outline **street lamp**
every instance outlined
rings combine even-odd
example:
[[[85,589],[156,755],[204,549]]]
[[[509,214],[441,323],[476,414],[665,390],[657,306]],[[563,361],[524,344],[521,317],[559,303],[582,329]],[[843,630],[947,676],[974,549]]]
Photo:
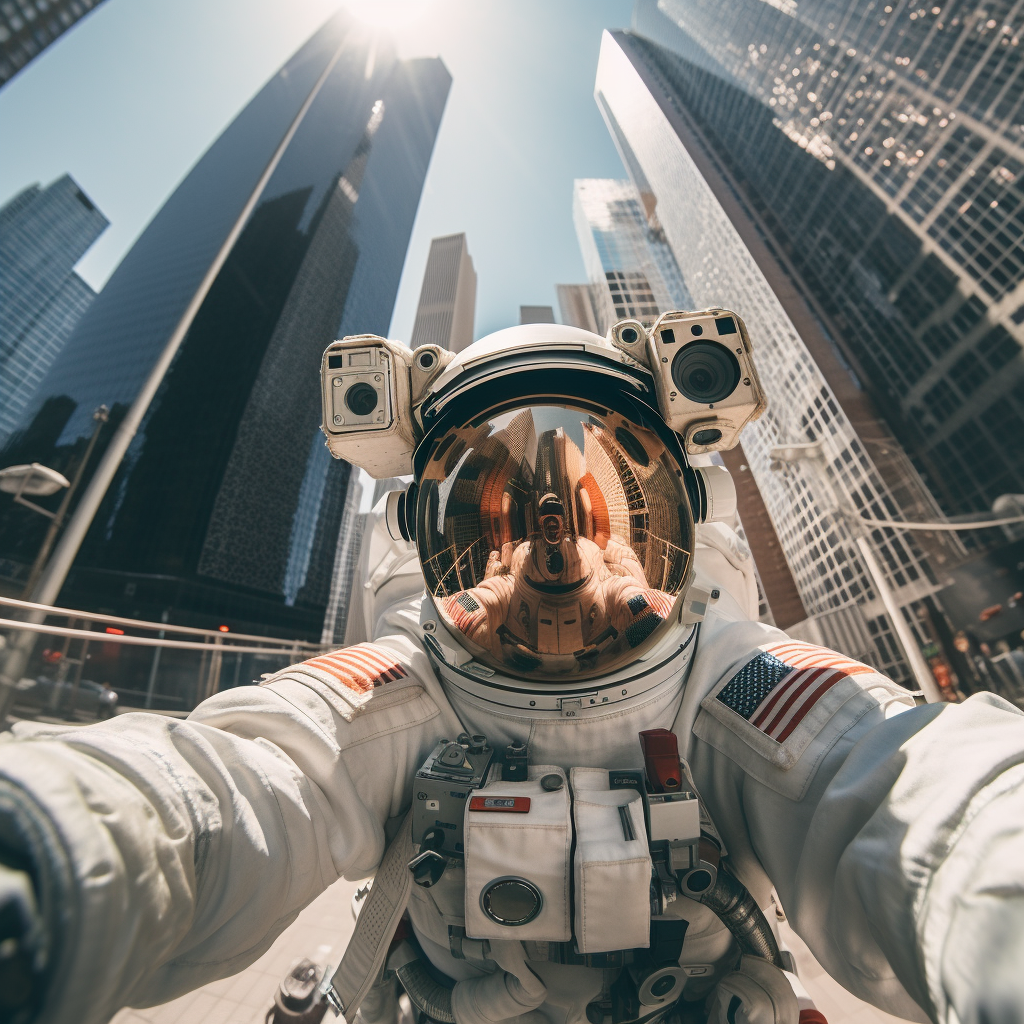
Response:
[[[30,600],[33,589],[44,567],[65,519],[72,498],[80,482],[97,442],[103,426],[109,419],[109,411],[106,405],[100,405],[93,414],[95,426],[85,451],[76,468],[75,474],[70,484],[62,477],[63,484],[67,489],[60,505],[56,512],[52,513],[33,505],[29,505],[51,518],[51,525],[37,553],[22,595],[22,600]],[[7,471],[0,471],[0,477]],[[53,475],[53,470],[46,470]]]
[[[868,540],[861,516],[847,513],[843,508],[828,476],[827,465],[821,441],[804,443],[797,443],[776,447],[770,451],[770,469],[782,472],[787,464],[806,461],[816,467],[832,499],[833,511],[847,524],[871,581],[882,602],[905,654],[913,675],[928,702],[941,702],[943,697],[907,623],[902,614],[886,581]]]
[[[195,318],[301,124],[349,42],[343,38],[296,113],[191,297],[132,403],[114,432],[53,553],[38,576],[30,596],[32,602],[41,605],[53,605],[89,528],[125,455]],[[34,645],[34,634],[24,629],[0,656],[0,730],[5,724],[6,714],[21,674],[27,665]],[[46,617],[43,609],[30,609],[22,618],[39,624]]]
[[[102,404],[92,413],[95,427],[82,457],[70,482],[57,471],[37,463],[8,467],[0,471],[0,490],[13,494],[15,501],[51,519],[49,528],[39,548],[22,594],[22,600],[29,600],[66,517],[70,504],[92,455],[103,426],[109,420],[109,409]],[[23,631],[11,639],[4,653],[4,667],[19,676],[26,666],[35,642],[34,634]],[[52,495],[62,488],[66,490],[56,513],[25,499],[24,494],[40,497]],[[14,695],[13,687],[9,684],[0,688],[0,727],[2,727]]]
[[[25,495],[36,497],[45,497],[50,496],[59,490],[70,486],[69,482],[61,473],[38,463],[33,463],[6,467],[0,471],[0,490],[14,495],[14,501],[52,519],[56,514],[26,499]]]

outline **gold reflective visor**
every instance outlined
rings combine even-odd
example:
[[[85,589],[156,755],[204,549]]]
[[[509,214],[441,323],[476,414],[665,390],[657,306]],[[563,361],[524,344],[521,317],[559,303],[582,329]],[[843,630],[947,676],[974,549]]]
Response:
[[[656,434],[611,411],[599,415],[562,405],[528,405],[449,432],[432,451],[420,476],[416,532],[427,588],[443,621],[477,660],[515,677],[554,681],[599,676],[636,659],[657,640],[687,582],[694,537],[693,520],[679,465]]]

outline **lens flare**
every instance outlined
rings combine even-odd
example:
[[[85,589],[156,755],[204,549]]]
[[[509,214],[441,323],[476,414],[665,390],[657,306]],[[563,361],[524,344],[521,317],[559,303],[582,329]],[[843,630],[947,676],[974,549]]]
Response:
[[[382,29],[393,30],[401,29],[417,23],[425,17],[430,7],[430,0],[348,0],[343,6],[355,19],[367,25]]]

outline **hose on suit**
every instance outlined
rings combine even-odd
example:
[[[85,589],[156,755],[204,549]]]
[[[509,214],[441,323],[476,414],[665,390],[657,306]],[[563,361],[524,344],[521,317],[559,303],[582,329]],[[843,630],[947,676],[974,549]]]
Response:
[[[735,876],[720,868],[718,872],[716,884],[702,896],[700,902],[709,907],[723,922],[735,938],[742,952],[763,958],[779,968],[784,967],[778,944],[767,920],[748,890]]]

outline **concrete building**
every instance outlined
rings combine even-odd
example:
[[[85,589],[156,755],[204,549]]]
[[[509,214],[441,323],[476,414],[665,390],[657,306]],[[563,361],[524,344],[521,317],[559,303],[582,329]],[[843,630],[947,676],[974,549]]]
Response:
[[[23,190],[0,209],[0,445],[8,438],[32,397],[95,296],[91,287],[72,270],[110,222],[67,174],[43,189],[37,183]]]
[[[601,334],[593,291],[589,284],[559,284],[556,288],[561,323]]]
[[[5,0],[0,6],[0,87],[83,17],[100,4],[103,0]]]
[[[424,344],[435,344],[459,353],[473,342],[477,278],[464,233],[459,233],[432,239],[426,266],[410,344],[414,348]]]
[[[520,308],[520,324],[547,323],[555,323],[554,311],[552,306],[522,305]]]
[[[865,399],[811,312],[738,202],[734,190],[694,133],[679,93],[658,69],[653,43],[634,34],[617,32],[604,35],[597,77],[596,99],[638,191],[655,214],[696,308],[719,304],[737,310],[750,326],[759,373],[769,395],[769,411],[743,432],[741,464],[757,486],[808,614],[833,632],[823,638],[851,655],[867,658],[899,679],[909,676],[887,615],[858,554],[848,513],[876,518],[939,519],[940,510]],[[963,554],[956,541],[874,528],[870,540],[898,604],[922,643],[929,641],[917,613],[943,584],[942,567]],[[782,444],[821,441],[829,479],[810,461],[772,467],[771,451]]]

